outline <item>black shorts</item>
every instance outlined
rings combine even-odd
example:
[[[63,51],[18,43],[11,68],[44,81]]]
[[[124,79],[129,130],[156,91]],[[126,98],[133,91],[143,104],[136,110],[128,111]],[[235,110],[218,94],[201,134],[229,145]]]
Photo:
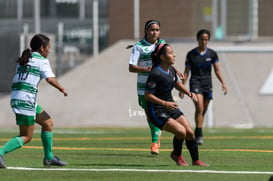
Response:
[[[192,92],[196,94],[201,94],[203,95],[205,99],[209,99],[209,100],[213,99],[212,83],[211,82],[209,79],[205,79],[201,81],[196,79],[191,79],[190,84],[190,92]]]
[[[161,129],[161,131],[163,127],[170,117],[171,118],[176,119],[182,115],[183,115],[183,113],[180,109],[172,110],[167,109],[160,106],[157,106],[153,104],[148,104],[148,113],[149,121],[157,127]]]

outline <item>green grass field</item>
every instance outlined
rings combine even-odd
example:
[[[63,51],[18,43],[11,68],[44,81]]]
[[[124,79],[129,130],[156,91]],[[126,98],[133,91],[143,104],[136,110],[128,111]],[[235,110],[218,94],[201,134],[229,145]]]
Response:
[[[43,152],[39,136],[40,136],[37,126],[33,141],[22,148],[8,154],[4,156],[5,162],[8,169],[0,169],[0,181],[9,181],[18,180],[22,181],[35,179],[36,181],[43,180],[73,181],[96,180],[100,181],[109,180],[113,181],[128,180],[132,181],[139,180],[143,181],[162,180],[184,180],[194,181],[201,180],[210,181],[227,180],[254,181],[267,181],[270,176],[273,175],[273,129],[211,129],[205,130],[205,144],[199,147],[200,159],[210,165],[209,167],[192,167],[194,166],[182,167],[176,166],[169,156],[172,146],[172,135],[166,132],[162,134],[160,155],[156,156],[150,154],[149,150],[150,138],[148,129],[120,129],[116,128],[76,129],[55,129],[54,134],[54,153],[62,159],[70,164],[64,167],[58,167],[44,168],[42,164]],[[9,139],[17,134],[17,129],[0,129],[0,145],[3,145]],[[190,156],[184,144],[183,154],[186,160],[190,163]]]

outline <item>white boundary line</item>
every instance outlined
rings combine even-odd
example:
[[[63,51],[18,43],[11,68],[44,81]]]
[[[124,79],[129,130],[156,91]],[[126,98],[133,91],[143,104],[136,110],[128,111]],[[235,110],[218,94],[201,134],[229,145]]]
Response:
[[[273,172],[265,171],[232,171],[204,170],[166,170],[146,169],[93,169],[73,168],[37,168],[19,167],[7,167],[7,169],[12,170],[23,170],[42,171],[80,171],[99,172],[160,172],[165,173],[163,172],[176,173],[206,173],[225,174],[254,174],[273,175]]]

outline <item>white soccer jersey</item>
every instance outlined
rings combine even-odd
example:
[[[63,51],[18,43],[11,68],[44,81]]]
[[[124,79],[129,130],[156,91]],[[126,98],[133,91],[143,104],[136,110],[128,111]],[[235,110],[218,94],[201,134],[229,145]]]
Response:
[[[17,63],[16,69],[16,73],[13,79],[12,86],[11,99],[10,103],[14,113],[29,116],[36,116],[36,97],[37,95],[39,82],[44,78],[55,77],[55,74],[53,73],[49,63],[49,60],[40,55],[38,52],[33,52],[32,57],[29,61],[25,66],[21,66]]]
[[[143,39],[142,39],[134,45],[129,61],[129,64],[136,65],[142,67],[147,67],[152,66],[151,54],[155,48],[157,44],[152,44],[146,41],[144,37]],[[149,73],[138,73],[137,78],[137,89],[138,95],[144,95],[146,82],[148,77]],[[158,43],[165,43],[165,41],[160,39]]]

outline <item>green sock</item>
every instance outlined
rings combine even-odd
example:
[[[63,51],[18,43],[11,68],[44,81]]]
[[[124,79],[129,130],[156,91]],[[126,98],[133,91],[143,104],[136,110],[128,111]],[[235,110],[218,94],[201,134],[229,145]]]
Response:
[[[42,131],[41,134],[41,138],[44,150],[44,157],[47,159],[51,160],[54,156],[52,150],[53,142],[52,144],[53,134],[52,132]]]
[[[24,141],[22,137],[18,136],[16,137],[15,137],[11,139],[3,145],[4,146],[0,148],[0,155],[3,155],[1,156],[5,155],[5,154],[15,150],[23,146],[24,145]]]
[[[149,127],[151,132],[152,142],[153,143],[158,143],[159,138],[161,131],[161,130],[148,121]]]

